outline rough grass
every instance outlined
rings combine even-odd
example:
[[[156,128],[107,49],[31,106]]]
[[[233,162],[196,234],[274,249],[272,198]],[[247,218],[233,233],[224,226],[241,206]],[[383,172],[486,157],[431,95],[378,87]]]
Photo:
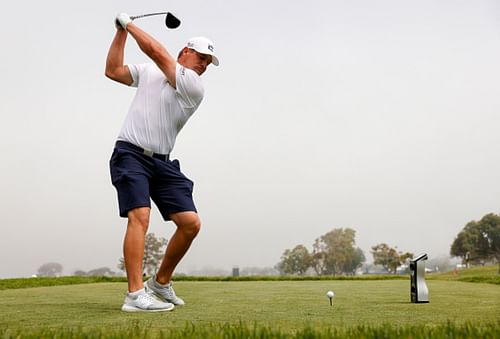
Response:
[[[182,275],[173,277],[175,281],[189,281],[228,282],[232,281],[236,282],[255,281],[319,281],[342,280],[407,280],[410,278],[406,275],[376,275],[354,276],[242,276],[238,277],[228,276],[189,276]],[[28,278],[0,279],[0,290],[49,286],[54,286],[80,284],[96,283],[101,282],[126,282],[126,277],[108,277],[98,276],[94,277],[76,276],[67,276],[63,277],[40,277]]]
[[[217,281],[222,282],[237,281],[241,282],[250,281],[340,281],[347,280],[352,281],[397,280],[409,280],[408,275],[373,275],[351,276],[243,276],[239,277],[225,276],[189,276],[181,275],[175,277],[175,281]],[[126,277],[107,277],[99,276],[93,277],[71,276],[65,277],[47,277],[4,279],[0,279],[0,290],[49,286],[53,286],[96,283],[103,282],[126,282]],[[470,282],[500,284],[500,277],[497,266],[485,266],[460,270],[456,272],[434,273],[425,275],[427,280],[440,280]]]
[[[434,279],[452,281],[470,282],[479,283],[487,283],[500,285],[500,275],[498,272],[498,265],[492,266],[482,266],[474,267],[467,269],[463,269],[456,271],[435,274],[430,274],[426,275],[426,279],[430,280]]]
[[[40,339],[64,338],[72,339],[97,338],[104,339],[127,338],[131,339],[154,338],[171,338],[176,339],[195,338],[218,339],[239,338],[243,339],[254,338],[266,339],[270,338],[323,339],[338,339],[343,338],[352,339],[405,338],[412,339],[473,338],[494,339],[500,337],[500,323],[495,324],[477,325],[470,323],[456,325],[451,323],[435,326],[415,326],[395,327],[390,324],[385,324],[378,326],[357,326],[352,328],[334,327],[319,330],[308,326],[294,333],[287,333],[277,329],[255,325],[251,326],[241,323],[237,325],[219,325],[211,324],[203,327],[188,323],[183,329],[167,330],[156,332],[150,331],[148,327],[136,323],[125,328],[119,329],[108,329],[104,328],[85,330],[87,329],[44,329],[29,331],[25,331],[6,329],[0,329],[0,337],[7,339],[27,338]]]
[[[95,283],[102,282],[126,282],[126,277],[105,277],[101,276],[93,277],[71,276],[66,277],[48,277],[26,278],[4,279],[0,279],[0,290],[12,289],[29,288],[35,287],[54,286]]]
[[[345,280],[354,281],[403,280],[409,280],[409,275],[390,275],[385,275],[340,276],[242,276],[238,277],[226,276],[187,276],[183,275],[175,276],[175,281],[215,281],[224,282],[237,281],[241,282],[250,281],[341,281]],[[126,277],[101,277],[66,276],[68,277],[45,277],[29,278],[7,279],[0,279],[0,290],[37,287],[79,284],[85,284],[103,282],[126,282]],[[458,273],[452,272],[426,274],[426,279],[431,280],[440,280],[470,282],[500,284],[500,277],[497,266],[485,266],[483,267],[475,267],[468,269],[459,270]]]

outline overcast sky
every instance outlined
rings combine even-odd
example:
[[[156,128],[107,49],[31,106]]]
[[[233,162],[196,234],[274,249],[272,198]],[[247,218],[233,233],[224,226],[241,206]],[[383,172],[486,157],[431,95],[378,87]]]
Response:
[[[219,68],[211,66],[204,75],[205,100],[179,136],[172,157],[179,158],[184,172],[195,181],[195,198],[203,223],[200,235],[177,271],[186,273],[208,267],[230,270],[234,266],[274,267],[284,250],[302,244],[311,249],[315,239],[336,227],[356,229],[356,242],[371,262],[370,247],[382,242],[416,254],[428,253],[430,258],[448,254],[453,239],[467,222],[500,210],[500,3],[495,0],[459,0],[255,1],[79,1],[48,0],[41,2],[10,2],[0,23],[1,51],[0,198],[1,231],[0,242],[0,278],[30,276],[44,263],[56,261],[64,266],[65,274],[107,266],[116,271],[127,220],[119,218],[115,190],[110,183],[108,160],[135,90],[104,78],[105,58],[115,31],[113,20],[120,11],[134,14],[170,10],[183,21],[179,29],[167,31],[161,17],[138,20],[137,24],[165,44],[174,55],[191,36],[205,35],[213,40],[221,63]],[[157,210],[153,208],[150,231],[168,239],[176,226],[162,221]],[[126,63],[147,62],[133,40],[127,41]]]

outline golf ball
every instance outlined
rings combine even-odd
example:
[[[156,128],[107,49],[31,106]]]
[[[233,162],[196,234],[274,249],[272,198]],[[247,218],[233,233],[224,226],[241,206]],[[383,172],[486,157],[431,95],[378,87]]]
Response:
[[[334,292],[332,291],[328,291],[326,295],[327,295],[328,298],[333,298],[334,294]]]

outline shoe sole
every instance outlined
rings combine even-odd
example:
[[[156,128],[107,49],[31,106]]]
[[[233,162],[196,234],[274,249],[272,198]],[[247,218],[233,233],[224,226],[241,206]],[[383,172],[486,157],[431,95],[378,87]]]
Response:
[[[175,306],[173,304],[171,308],[157,309],[143,309],[136,307],[128,305],[123,305],[121,309],[124,312],[129,312],[133,313],[140,312],[164,312],[171,311],[173,310]]]

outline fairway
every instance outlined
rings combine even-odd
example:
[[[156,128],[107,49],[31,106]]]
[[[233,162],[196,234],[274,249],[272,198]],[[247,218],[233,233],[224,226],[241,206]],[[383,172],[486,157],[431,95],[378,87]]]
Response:
[[[267,326],[291,333],[308,326],[323,328],[334,326],[349,327],[363,325],[377,325],[390,324],[394,326],[413,325],[436,325],[451,322],[458,324],[466,322],[483,323],[495,323],[500,317],[500,286],[496,285],[445,281],[429,281],[430,304],[410,304],[409,299],[409,280],[348,281],[262,281],[240,282],[208,282],[184,281],[175,283],[177,293],[186,300],[187,305],[166,313],[130,314],[121,312],[120,308],[126,288],[126,283],[104,283],[5,290],[0,291],[0,327],[13,329],[66,328],[80,328],[85,329],[100,328],[119,329],[135,323],[156,330],[182,328],[191,323],[197,325],[249,323]],[[329,290],[336,291],[332,308],[325,293]]]

